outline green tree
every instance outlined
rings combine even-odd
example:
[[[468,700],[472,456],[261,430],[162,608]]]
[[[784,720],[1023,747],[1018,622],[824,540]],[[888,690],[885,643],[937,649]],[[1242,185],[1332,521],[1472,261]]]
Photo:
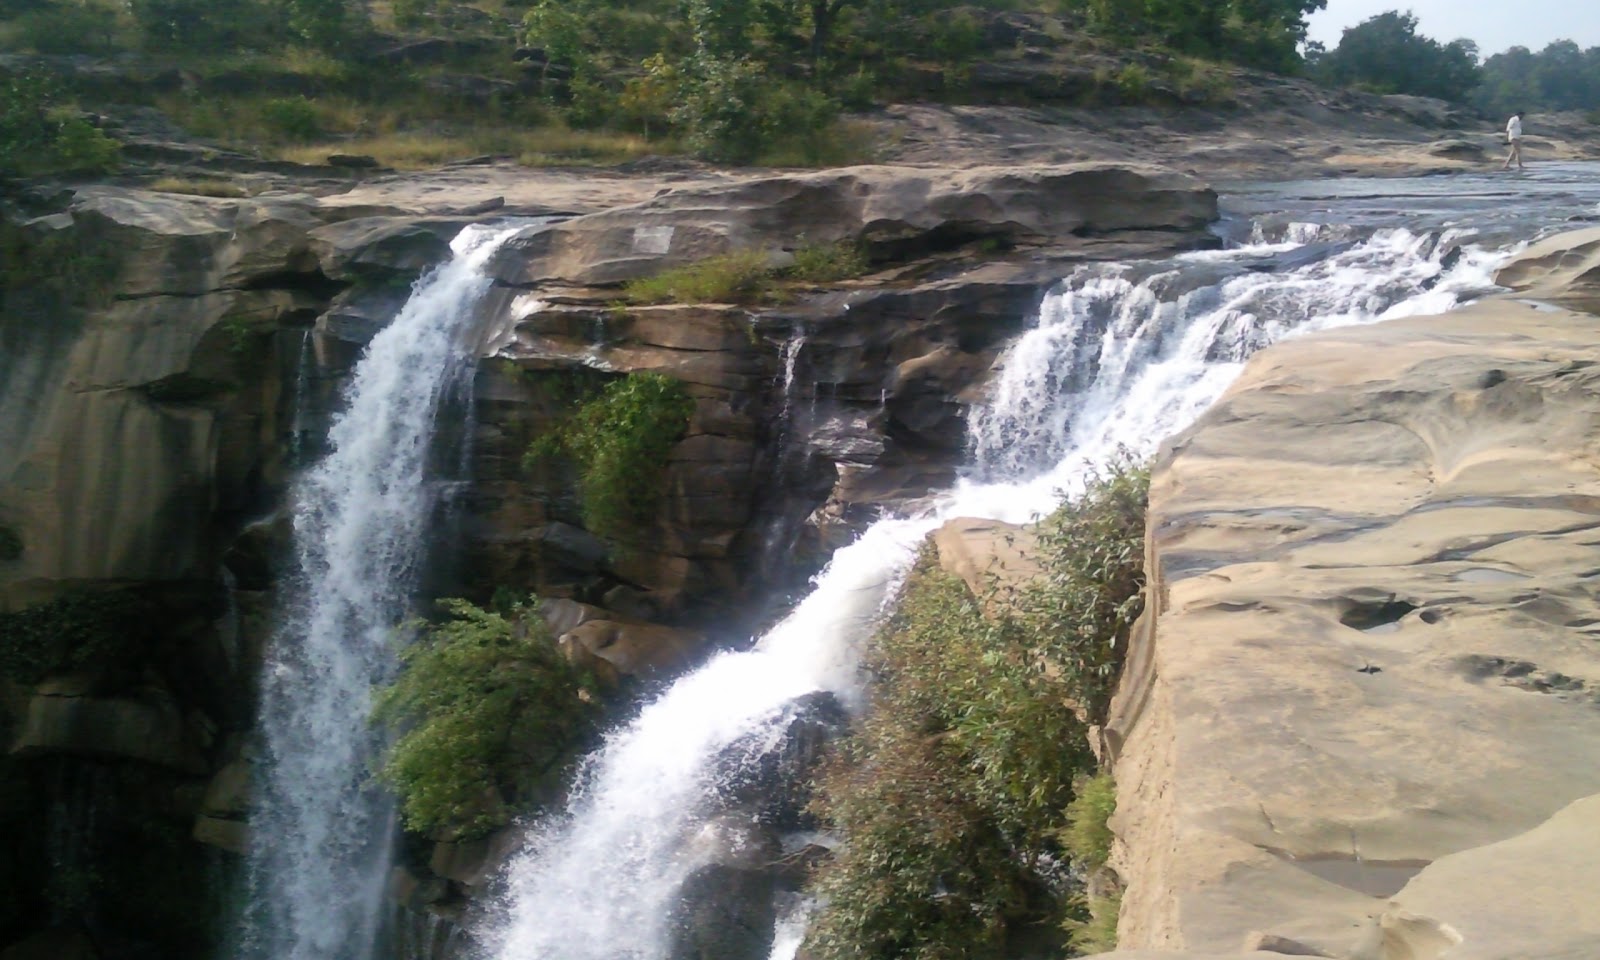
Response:
[[[48,172],[92,173],[108,171],[116,166],[120,146],[76,113],[65,103],[56,84],[44,75],[28,72],[0,73],[0,175],[33,175]]]
[[[382,760],[381,775],[398,793],[407,827],[415,832],[474,836],[506,823],[514,810],[554,783],[566,760],[576,754],[593,730],[596,709],[584,692],[584,678],[561,656],[534,604],[517,606],[502,614],[457,599],[439,601],[443,620],[413,625],[417,638],[401,652],[403,670],[393,684],[378,693],[374,717],[400,734]]]
[[[1444,44],[1418,33],[1416,16],[1389,10],[1344,31],[1339,46],[1318,60],[1319,76],[1329,82],[1368,88],[1379,92],[1411,94],[1456,101],[1465,100],[1479,81],[1476,45],[1467,39]]]

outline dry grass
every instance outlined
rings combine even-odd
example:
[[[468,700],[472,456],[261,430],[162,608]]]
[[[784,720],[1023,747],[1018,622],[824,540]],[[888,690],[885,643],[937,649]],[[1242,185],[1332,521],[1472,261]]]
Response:
[[[486,155],[507,157],[527,166],[606,164],[672,151],[674,145],[648,141],[637,135],[602,132],[576,131],[554,126],[536,129],[480,128],[454,132],[399,131],[280,148],[274,151],[279,158],[302,163],[321,164],[331,152],[371,156],[383,165],[397,169],[423,169],[445,163]]]
[[[250,192],[241,185],[233,182],[215,179],[195,178],[163,177],[147,185],[147,189],[154,191],[200,196],[224,198],[241,198],[251,196]]]

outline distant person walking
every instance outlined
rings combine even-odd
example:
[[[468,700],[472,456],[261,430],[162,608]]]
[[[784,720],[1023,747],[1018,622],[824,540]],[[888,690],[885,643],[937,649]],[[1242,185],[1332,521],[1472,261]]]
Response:
[[[1519,170],[1525,169],[1522,157],[1522,139],[1523,135],[1522,122],[1522,111],[1517,111],[1509,119],[1506,128],[1506,136],[1510,149],[1508,156],[1502,169],[1509,170],[1514,160]]]

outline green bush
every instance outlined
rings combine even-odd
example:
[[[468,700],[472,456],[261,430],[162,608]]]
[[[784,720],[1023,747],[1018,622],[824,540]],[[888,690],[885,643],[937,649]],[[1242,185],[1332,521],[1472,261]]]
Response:
[[[378,692],[373,718],[401,732],[382,760],[381,775],[398,793],[407,827],[415,832],[475,837],[507,822],[515,809],[554,781],[565,761],[580,750],[593,730],[595,713],[581,674],[559,653],[534,605],[513,606],[506,614],[488,611],[460,599],[439,601],[444,620],[416,625],[416,639],[400,653],[404,668],[394,683]]]
[[[1072,942],[1084,948],[1115,934],[1115,904],[1063,898],[1048,865],[1070,858],[1086,871],[1102,866],[1111,841],[1107,825],[1116,797],[1109,776],[1093,777],[1085,726],[1104,701],[1120,642],[1139,609],[1146,472],[1124,456],[1091,475],[1084,493],[1069,500],[1038,526],[1042,576],[1027,588],[979,600],[963,581],[941,569],[930,547],[921,555],[892,613],[864,653],[872,697],[871,714],[825,767],[813,806],[848,841],[818,875],[812,891],[822,903],[808,936],[806,951],[819,960],[944,960],[1001,955],[1009,932],[1052,919],[1064,921]]]
[[[679,381],[659,373],[633,373],[605,385],[597,395],[585,401],[560,427],[534,443],[525,460],[530,464],[546,458],[563,456],[575,462],[579,469],[578,491],[584,524],[592,533],[617,540],[653,519],[662,494],[662,480],[669,451],[685,434],[696,405]]]
[[[107,54],[117,50],[117,12],[109,7],[80,2],[57,3],[26,13],[14,20],[15,42],[19,47],[46,54],[70,54],[74,53]]]
[[[260,105],[260,114],[264,125],[277,136],[290,141],[305,142],[317,139],[322,133],[321,125],[316,106],[310,99],[302,95],[269,99]]]
[[[792,280],[809,283],[830,283],[859,277],[870,271],[870,265],[862,246],[852,243],[808,245],[795,251],[793,263],[782,271],[785,277]]]
[[[765,299],[770,293],[773,273],[764,254],[759,251],[747,250],[708,258],[646,278],[629,281],[624,287],[627,298],[634,303],[646,304],[665,303],[755,303]]]
[[[1033,656],[1058,674],[1092,722],[1102,720],[1111,693],[1123,643],[1143,608],[1145,514],[1150,471],[1123,452],[1104,467],[1091,469],[1083,494],[1066,502],[1038,525],[1038,539],[1044,576],[1029,587],[1018,602],[1034,644]]]
[[[1074,861],[1091,870],[1103,866],[1109,858],[1113,837],[1108,822],[1116,807],[1116,789],[1114,780],[1109,772],[1102,772],[1075,784],[1076,795],[1066,809],[1067,824],[1062,835],[1063,845]]]
[[[0,175],[36,175],[46,173],[97,173],[115,168],[119,149],[116,143],[61,102],[60,91],[47,77],[27,72],[0,73]]]

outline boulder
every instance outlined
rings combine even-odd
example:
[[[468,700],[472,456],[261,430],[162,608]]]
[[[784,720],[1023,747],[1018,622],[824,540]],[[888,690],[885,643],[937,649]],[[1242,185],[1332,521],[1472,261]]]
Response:
[[[1600,312],[1600,227],[1554,235],[1534,243],[1502,267],[1496,274],[1496,283],[1533,298],[1557,303],[1593,313]]]
[[[671,918],[672,939],[668,954],[671,960],[765,960],[770,951],[776,923],[774,903],[775,887],[769,872],[712,864],[694,871],[684,883]]]
[[[708,638],[702,633],[655,624],[621,622],[613,620],[589,620],[560,636],[558,643],[571,658],[581,651],[606,661],[622,675],[640,679],[671,676],[687,667],[708,648]]]
[[[1440,317],[1412,318],[1294,338],[1256,354],[1232,389],[1192,427],[1166,444],[1151,477],[1148,550],[1149,606],[1134,633],[1103,741],[1118,785],[1113,865],[1126,883],[1118,935],[1123,947],[1235,951],[1253,933],[1326,957],[1556,957],[1592,953],[1594,913],[1568,906],[1593,884],[1571,872],[1587,860],[1600,768],[1571,760],[1600,752],[1599,603],[1592,586],[1600,480],[1584,456],[1600,429],[1600,328],[1593,317],[1499,297]]]
[[[713,762],[717,772],[717,799],[724,806],[749,812],[756,821],[784,831],[808,830],[815,826],[806,809],[812,795],[812,780],[829,744],[848,729],[848,717],[836,697],[828,691],[819,691],[791,700],[771,722],[731,743]]]
[[[1030,528],[994,520],[971,518],[957,518],[948,521],[932,534],[932,540],[942,569],[964,581],[973,595],[983,601],[991,612],[1009,596],[1043,573],[1038,561],[1035,535]]]
[[[464,225],[463,221],[451,219],[379,216],[355,218],[319,227],[309,232],[310,244],[323,273],[331,277],[348,280],[380,277],[413,276],[451,257],[450,241]]]
[[[1216,194],[1188,177],[1158,168],[1134,165],[1082,164],[1074,165],[936,170],[871,166],[753,179],[727,186],[670,190],[652,200],[558,223],[529,228],[502,248],[490,268],[499,280],[520,285],[556,281],[584,284],[613,284],[729,251],[755,249],[776,257],[803,244],[862,242],[880,258],[902,258],[984,237],[1011,243],[1043,243],[1071,236],[1133,230],[1199,231],[1217,217]]]

